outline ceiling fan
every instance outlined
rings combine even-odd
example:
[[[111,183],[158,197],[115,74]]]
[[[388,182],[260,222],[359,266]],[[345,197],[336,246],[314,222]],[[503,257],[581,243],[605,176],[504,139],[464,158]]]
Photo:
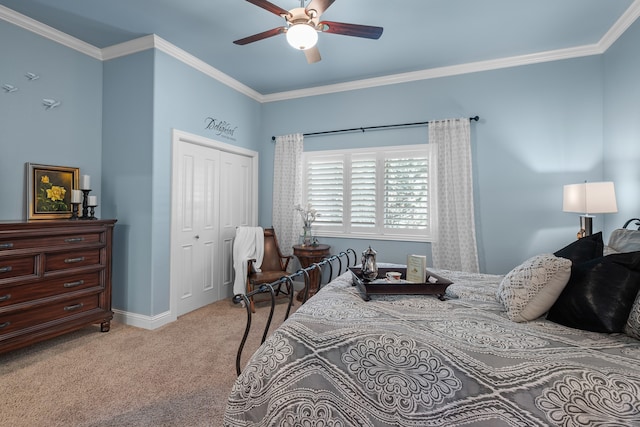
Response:
[[[305,9],[304,0],[300,0],[300,7],[288,11],[265,0],[246,0],[255,5],[284,18],[287,25],[269,30],[240,39],[233,42],[238,45],[244,45],[277,35],[285,33],[288,41],[291,46],[304,52],[308,63],[313,63],[321,60],[320,54],[316,45],[318,37],[318,32],[324,32],[364,38],[377,39],[381,36],[383,31],[382,27],[327,21],[319,21],[320,16],[333,4],[335,0],[311,0]]]

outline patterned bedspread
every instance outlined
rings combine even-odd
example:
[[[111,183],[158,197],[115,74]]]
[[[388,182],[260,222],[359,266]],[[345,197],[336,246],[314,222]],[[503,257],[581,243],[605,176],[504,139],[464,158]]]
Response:
[[[323,288],[274,332],[252,357],[234,385],[229,397],[225,417],[225,426],[529,426],[640,425],[640,341],[621,334],[608,335],[575,330],[541,319],[527,323],[515,323],[507,319],[494,295],[501,277],[435,270],[437,274],[455,281],[447,290],[448,300],[443,301],[431,296],[372,296],[372,301],[364,302],[351,284],[350,273],[344,274]]]

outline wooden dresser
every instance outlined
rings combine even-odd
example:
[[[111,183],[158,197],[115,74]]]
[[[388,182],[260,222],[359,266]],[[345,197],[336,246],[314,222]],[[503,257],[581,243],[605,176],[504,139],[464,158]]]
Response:
[[[61,221],[0,222],[0,353],[8,351],[84,327],[89,324],[100,323],[102,332],[108,331],[113,314],[111,310],[111,261],[113,228],[116,220],[59,220]]]

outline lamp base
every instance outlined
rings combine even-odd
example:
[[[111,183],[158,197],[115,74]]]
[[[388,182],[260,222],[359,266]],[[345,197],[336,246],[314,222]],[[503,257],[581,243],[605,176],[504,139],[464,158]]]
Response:
[[[588,236],[592,235],[592,222],[593,216],[583,215],[581,216],[580,217],[580,230],[577,234],[578,239]]]

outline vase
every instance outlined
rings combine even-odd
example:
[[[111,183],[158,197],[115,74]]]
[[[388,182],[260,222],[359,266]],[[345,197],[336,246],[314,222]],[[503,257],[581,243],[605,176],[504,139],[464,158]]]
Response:
[[[310,224],[309,226],[304,226],[303,229],[303,243],[301,243],[305,246],[311,246],[312,244],[312,232]]]

